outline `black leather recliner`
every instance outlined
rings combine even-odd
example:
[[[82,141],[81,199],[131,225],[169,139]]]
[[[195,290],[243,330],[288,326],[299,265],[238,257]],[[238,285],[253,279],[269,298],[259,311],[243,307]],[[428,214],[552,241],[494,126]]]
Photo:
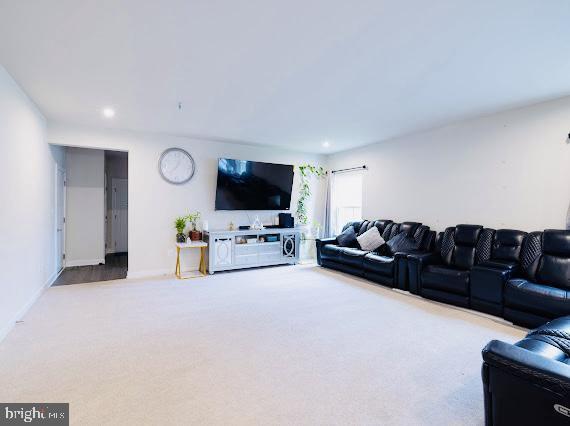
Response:
[[[470,271],[473,266],[489,260],[491,251],[491,244],[494,231],[478,225],[458,225],[446,229],[442,238],[440,252],[423,255],[412,255],[408,256],[410,272],[410,280],[416,280],[411,286],[424,297],[463,307],[469,307],[470,289]]]
[[[503,290],[506,284],[507,280],[520,273],[520,257],[523,244],[527,233],[522,231],[505,229],[501,229],[496,231],[493,236],[490,259],[479,264],[473,267],[471,271],[470,302],[472,308],[484,312],[494,315],[502,316],[503,312]]]
[[[389,220],[366,221],[366,220],[361,222],[351,222],[343,227],[343,231],[349,226],[353,226],[357,235],[361,235],[373,226],[377,227],[386,242],[402,232],[411,237],[407,246],[403,247],[403,252],[392,255],[380,252],[367,252],[355,247],[339,247],[335,238],[317,240],[317,261],[319,265],[335,269],[355,275],[364,277],[387,286],[398,286],[398,275],[399,256],[404,256],[405,250],[421,250],[430,245],[435,233],[426,226],[416,222],[395,223]],[[407,266],[404,271],[407,283]]]
[[[528,333],[527,337],[514,345],[493,339],[483,350],[482,380],[484,390],[485,424],[489,426],[532,425],[546,425],[553,426],[570,424],[570,317],[563,317],[548,323],[539,328]]]
[[[555,318],[566,315],[570,315],[570,230],[546,230],[542,232],[534,232],[529,234],[525,241],[521,255],[521,277],[509,279],[506,283],[504,291],[504,318],[514,323],[529,327],[535,327]]]

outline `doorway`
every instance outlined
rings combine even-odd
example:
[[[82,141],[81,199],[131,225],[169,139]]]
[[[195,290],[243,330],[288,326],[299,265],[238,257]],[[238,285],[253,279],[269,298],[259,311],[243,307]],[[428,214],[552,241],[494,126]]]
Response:
[[[64,269],[53,285],[65,285],[123,279],[127,276],[128,258],[128,153],[124,152],[68,147],[66,151],[66,162],[65,170],[58,171],[57,207],[62,209],[63,214],[57,213],[58,251],[63,253],[57,266]],[[59,183],[63,179],[63,191]],[[59,226],[61,217],[63,226]],[[62,199],[63,207],[59,206]]]

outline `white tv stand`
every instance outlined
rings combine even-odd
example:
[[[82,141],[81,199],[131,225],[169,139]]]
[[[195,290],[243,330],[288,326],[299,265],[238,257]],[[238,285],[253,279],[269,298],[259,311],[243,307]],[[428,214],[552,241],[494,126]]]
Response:
[[[237,231],[217,230],[204,232],[204,239],[208,244],[206,262],[210,275],[215,272],[246,268],[284,264],[294,264],[298,262],[299,256],[300,231],[293,228],[269,228],[261,230],[241,230]]]

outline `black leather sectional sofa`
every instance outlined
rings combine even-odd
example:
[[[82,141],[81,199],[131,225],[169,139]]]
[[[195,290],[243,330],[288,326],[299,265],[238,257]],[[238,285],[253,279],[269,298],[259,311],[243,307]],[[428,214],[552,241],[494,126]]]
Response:
[[[366,278],[381,284],[409,291],[427,298],[500,316],[514,323],[528,327],[537,327],[552,319],[565,315],[570,315],[570,231],[560,230],[548,230],[528,234],[522,231],[502,229],[496,230],[477,225],[459,225],[449,228],[437,235],[426,226],[416,222],[396,223],[390,220],[365,221],[348,223],[345,228],[352,225],[359,236],[373,226],[377,227],[384,240],[388,241],[403,232],[410,236],[411,244],[398,252],[389,255],[364,251],[356,247],[340,247],[335,238],[317,240],[317,260],[319,265]]]
[[[339,247],[336,238],[323,239],[317,240],[317,261],[319,265],[367,278],[378,283],[388,286],[408,290],[407,255],[411,253],[421,253],[428,252],[432,249],[435,237],[435,232],[418,222],[410,222],[396,223],[390,220],[378,220],[370,221],[366,220],[359,222],[352,222],[345,225],[343,231],[349,227],[353,227],[357,235],[361,235],[368,230],[375,226],[385,241],[389,241],[398,234],[403,233],[411,237],[408,250],[389,254],[385,253],[364,251],[356,247]]]

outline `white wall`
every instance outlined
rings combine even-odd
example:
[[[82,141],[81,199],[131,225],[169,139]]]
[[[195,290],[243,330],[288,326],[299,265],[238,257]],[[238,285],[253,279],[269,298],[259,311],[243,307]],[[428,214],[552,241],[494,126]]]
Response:
[[[255,214],[250,214],[250,219],[245,212],[215,212],[214,207],[218,157],[222,157],[272,162],[297,165],[306,162],[324,164],[325,157],[266,147],[207,141],[164,135],[140,134],[126,131],[96,130],[65,125],[60,123],[49,123],[48,140],[52,143],[70,146],[129,151],[129,277],[173,272],[175,263],[174,241],[176,232],[172,225],[175,217],[197,210],[202,213],[202,218],[209,222],[210,229],[227,227],[231,220],[237,225],[248,224]],[[159,176],[157,163],[160,155],[168,147],[180,147],[185,149],[194,157],[197,169],[194,178],[187,184],[181,186],[168,184]],[[318,183],[310,210],[316,213],[317,220],[322,223],[323,185]],[[293,212],[297,201],[298,176],[295,177],[292,205]],[[186,259],[188,268],[197,266],[196,257]],[[275,214],[261,213],[261,219],[270,222]]]
[[[42,289],[53,281],[56,271],[55,208],[55,179],[56,163],[64,163],[63,149],[56,147],[52,147],[47,144],[45,119],[33,103],[4,69],[0,66],[0,195],[2,202],[0,214],[0,340],[41,293]]]
[[[105,170],[104,159],[104,151],[100,150],[73,148],[67,148],[66,153],[67,172],[66,213],[66,267],[75,266],[94,265],[104,263],[105,253],[105,234],[104,223],[105,211],[104,174]]]
[[[458,123],[437,129],[403,137],[354,150],[334,154],[329,159],[329,167],[334,169],[366,164],[371,170],[365,172],[363,194],[363,217],[368,218],[382,218],[420,221],[438,230],[460,223],[474,223],[496,228],[512,228],[530,231],[548,228],[564,228],[570,195],[570,145],[567,138],[570,128],[570,97]]]

